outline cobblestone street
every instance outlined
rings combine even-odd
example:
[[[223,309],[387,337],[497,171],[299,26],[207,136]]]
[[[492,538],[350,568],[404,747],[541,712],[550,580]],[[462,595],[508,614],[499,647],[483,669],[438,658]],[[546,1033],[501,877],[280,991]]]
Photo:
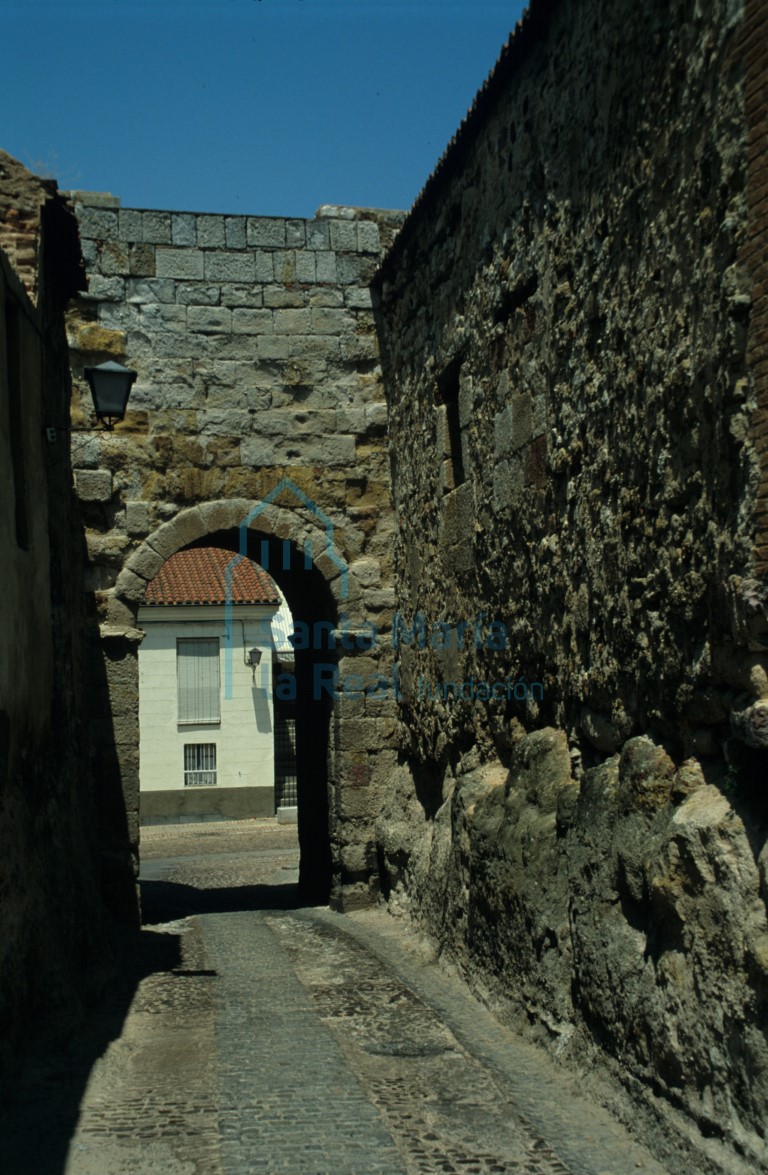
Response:
[[[537,1175],[622,1175],[634,1171],[663,1175],[663,1168],[542,1054],[499,1025],[402,925],[380,910],[344,916],[296,905],[297,852],[295,828],[264,822],[148,829],[143,836],[142,889],[146,926],[108,996],[95,1006],[84,1030],[64,1054],[38,1056],[27,1068],[5,1117],[1,1169],[5,1175],[240,1175],[252,1172],[304,1175],[396,1175],[515,1172]]]

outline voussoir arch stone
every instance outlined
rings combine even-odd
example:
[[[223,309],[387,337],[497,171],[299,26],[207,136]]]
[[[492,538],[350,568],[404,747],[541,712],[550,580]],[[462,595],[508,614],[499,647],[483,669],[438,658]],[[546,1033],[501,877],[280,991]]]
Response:
[[[224,499],[183,509],[172,519],[155,530],[129,556],[115,583],[114,596],[135,614],[145,598],[146,586],[169,557],[207,535],[239,528],[246,524],[249,531],[291,542],[310,552],[313,564],[326,581],[336,602],[360,598],[354,584],[345,583],[347,566],[335,541],[336,527],[330,535],[328,529],[308,521],[305,507],[293,510],[289,507],[268,504],[259,510],[260,502],[243,499]]]

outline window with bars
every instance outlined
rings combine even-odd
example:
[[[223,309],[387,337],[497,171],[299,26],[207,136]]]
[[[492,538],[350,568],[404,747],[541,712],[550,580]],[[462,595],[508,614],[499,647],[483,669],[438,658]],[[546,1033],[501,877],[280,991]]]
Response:
[[[278,703],[275,707],[274,733],[276,808],[297,806],[296,739],[296,721],[294,716],[289,715]]]
[[[178,638],[177,646],[178,723],[186,725],[220,723],[220,693],[219,638]]]
[[[216,744],[208,743],[204,744],[185,744],[184,749],[184,787],[200,787],[215,786],[217,782],[216,757]]]

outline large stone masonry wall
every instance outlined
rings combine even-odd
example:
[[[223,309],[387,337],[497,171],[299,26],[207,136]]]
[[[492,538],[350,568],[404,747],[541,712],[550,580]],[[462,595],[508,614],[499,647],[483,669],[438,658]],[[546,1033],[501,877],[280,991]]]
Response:
[[[76,1030],[94,990],[111,967],[95,819],[98,800],[88,768],[87,734],[82,722],[85,613],[82,591],[82,551],[66,441],[48,444],[45,429],[56,428],[60,440],[68,422],[70,385],[63,307],[78,279],[77,233],[73,217],[51,181],[43,181],[0,152],[0,219],[4,249],[0,251],[0,520],[2,615],[0,626],[0,1024],[0,1087],[10,1089],[18,1062],[35,1037]]]
[[[88,544],[87,586],[105,640],[100,654],[110,682],[108,711],[100,717],[117,739],[118,761],[101,766],[120,777],[134,851],[138,836],[138,731],[135,616],[147,582],[167,556],[192,541],[215,536],[238,549],[238,526],[288,477],[291,484],[253,519],[254,538],[293,543],[294,555],[311,538],[314,565],[328,589],[326,616],[346,629],[388,631],[392,606],[392,527],[385,431],[386,415],[368,281],[403,216],[367,210],[327,207],[311,220],[162,212],[120,208],[115,198],[78,195],[76,205],[90,285],[69,323],[75,384],[73,462]],[[371,834],[387,772],[395,758],[382,731],[386,702],[359,696],[337,699],[331,725],[331,826],[337,900],[369,900],[376,888]],[[96,431],[82,367],[111,358],[121,359],[139,372],[126,419],[111,435]],[[387,673],[387,642],[383,639],[365,660],[365,674]],[[341,669],[362,652],[356,640]],[[268,568],[280,583],[280,565]],[[332,526],[333,558],[327,551]]]
[[[755,221],[765,129],[752,123],[745,95],[765,93],[753,6],[716,0],[635,3],[610,0],[565,0],[532,8],[394,243],[377,280],[396,512],[396,584],[401,626],[400,775],[378,827],[378,849],[391,905],[408,909],[504,1013],[580,1064],[600,1053],[637,1099],[681,1141],[696,1137],[703,1169],[718,1169],[740,1150],[751,1169],[766,1166],[768,944],[765,780],[768,712],[766,586],[752,557],[765,548],[764,518],[757,511],[763,422],[753,415],[764,374],[764,344],[750,310],[766,296],[758,280],[767,225]]]

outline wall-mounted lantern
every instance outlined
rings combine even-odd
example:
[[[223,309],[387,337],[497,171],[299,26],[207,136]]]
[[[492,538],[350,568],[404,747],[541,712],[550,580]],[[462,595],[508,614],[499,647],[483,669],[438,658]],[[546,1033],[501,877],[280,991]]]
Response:
[[[137,372],[129,369],[113,361],[108,361],[97,366],[84,368],[84,375],[91,389],[96,415],[104,424],[105,429],[112,430],[115,424],[124,418],[131,389],[137,377]]]

